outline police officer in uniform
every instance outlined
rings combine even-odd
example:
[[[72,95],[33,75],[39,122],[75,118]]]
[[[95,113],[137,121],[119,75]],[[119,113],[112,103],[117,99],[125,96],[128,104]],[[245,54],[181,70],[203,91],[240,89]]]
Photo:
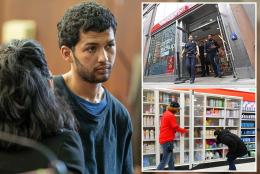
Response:
[[[185,57],[185,61],[186,67],[190,77],[190,82],[191,84],[194,83],[195,79],[195,67],[196,59],[196,55],[199,56],[199,49],[197,45],[193,40],[193,36],[191,35],[189,35],[189,39],[188,43],[186,43],[184,48],[182,52],[182,57],[186,56]]]
[[[211,34],[209,35],[208,36],[208,40],[205,44],[204,49],[204,54],[205,58],[207,56],[212,66],[213,70],[215,74],[215,77],[217,77],[221,78],[222,74],[221,76],[220,62],[219,58],[217,52],[218,54],[218,49],[219,47],[218,43],[214,40],[213,39]]]

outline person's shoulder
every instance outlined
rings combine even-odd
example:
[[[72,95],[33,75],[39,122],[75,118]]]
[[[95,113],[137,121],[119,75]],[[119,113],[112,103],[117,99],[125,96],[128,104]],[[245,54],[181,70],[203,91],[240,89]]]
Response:
[[[84,153],[82,143],[79,134],[75,131],[74,130],[62,129],[58,135],[59,136],[61,137],[61,144],[59,148],[58,157],[61,160],[65,162],[70,171],[75,171],[78,173],[84,173],[84,162],[85,164],[84,157]]]
[[[107,90],[106,91],[106,95],[108,95],[108,100],[110,100],[110,109],[111,109],[113,114],[118,118],[116,119],[122,123],[127,123],[130,128],[132,127],[131,124],[131,120],[130,115],[128,111],[124,105],[115,97]]]
[[[119,111],[124,113],[128,115],[129,114],[125,106],[114,96],[107,90],[106,89],[106,94],[108,97],[108,98],[111,102],[111,104],[113,108],[118,110]]]

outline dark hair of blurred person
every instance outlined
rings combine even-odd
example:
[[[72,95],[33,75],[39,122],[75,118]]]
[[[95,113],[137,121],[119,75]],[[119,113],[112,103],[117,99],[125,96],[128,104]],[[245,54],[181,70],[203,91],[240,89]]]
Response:
[[[52,87],[52,77],[49,71],[42,47],[36,42],[32,40],[13,40],[0,48],[0,131],[7,133],[32,139],[41,142],[52,150],[57,155],[60,160],[63,160],[69,169],[81,174],[83,170],[84,158],[81,154],[83,153],[81,141],[78,134],[75,132],[76,128],[75,120],[69,107],[61,99],[57,99]],[[15,144],[0,140],[0,157],[0,161],[5,161],[5,167],[0,163],[0,171],[8,171],[12,170],[16,172],[21,172],[34,169],[36,167],[48,167],[43,161],[39,159],[35,152],[24,153],[24,148]],[[27,166],[24,162],[18,163],[19,159],[12,161],[11,155],[15,158],[20,156],[24,154],[23,159],[31,160],[31,165]],[[9,164],[6,160],[10,160]],[[14,166],[14,161],[17,163]]]

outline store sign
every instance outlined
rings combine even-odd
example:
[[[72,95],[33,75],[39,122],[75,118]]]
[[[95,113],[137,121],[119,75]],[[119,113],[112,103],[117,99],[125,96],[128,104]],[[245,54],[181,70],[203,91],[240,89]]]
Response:
[[[192,6],[194,6],[194,4],[187,4],[183,6],[183,7],[172,13],[160,22],[153,26],[152,31],[151,29],[151,33],[152,33],[158,30],[162,27],[175,19],[188,11],[189,11]]]

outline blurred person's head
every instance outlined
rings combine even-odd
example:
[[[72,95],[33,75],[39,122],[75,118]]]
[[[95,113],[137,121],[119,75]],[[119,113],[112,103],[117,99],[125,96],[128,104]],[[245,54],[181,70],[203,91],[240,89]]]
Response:
[[[175,114],[180,110],[180,106],[178,102],[172,101],[168,107],[168,110],[173,113]]]
[[[209,34],[208,36],[208,40],[210,40],[211,42],[212,38],[212,34]]]
[[[190,33],[188,40],[189,39],[190,42],[193,41],[193,37]]]
[[[66,11],[64,15],[60,21],[57,25],[58,31],[59,45],[62,55],[69,64],[70,62],[72,74],[76,75],[84,81],[91,83],[101,83],[106,81],[109,77],[115,60],[116,50],[116,43],[115,38],[116,28],[117,24],[114,16],[108,9],[96,3],[92,2],[88,3],[84,2],[74,6]]]
[[[0,49],[0,131],[37,140],[54,135],[62,128],[75,129],[75,121],[69,108],[65,107],[65,103],[60,103],[58,98],[57,99],[51,86],[51,75],[48,68],[43,49],[39,44],[32,40],[12,40],[12,41],[4,45]],[[0,148],[7,148],[12,147],[12,144],[0,141]]]

